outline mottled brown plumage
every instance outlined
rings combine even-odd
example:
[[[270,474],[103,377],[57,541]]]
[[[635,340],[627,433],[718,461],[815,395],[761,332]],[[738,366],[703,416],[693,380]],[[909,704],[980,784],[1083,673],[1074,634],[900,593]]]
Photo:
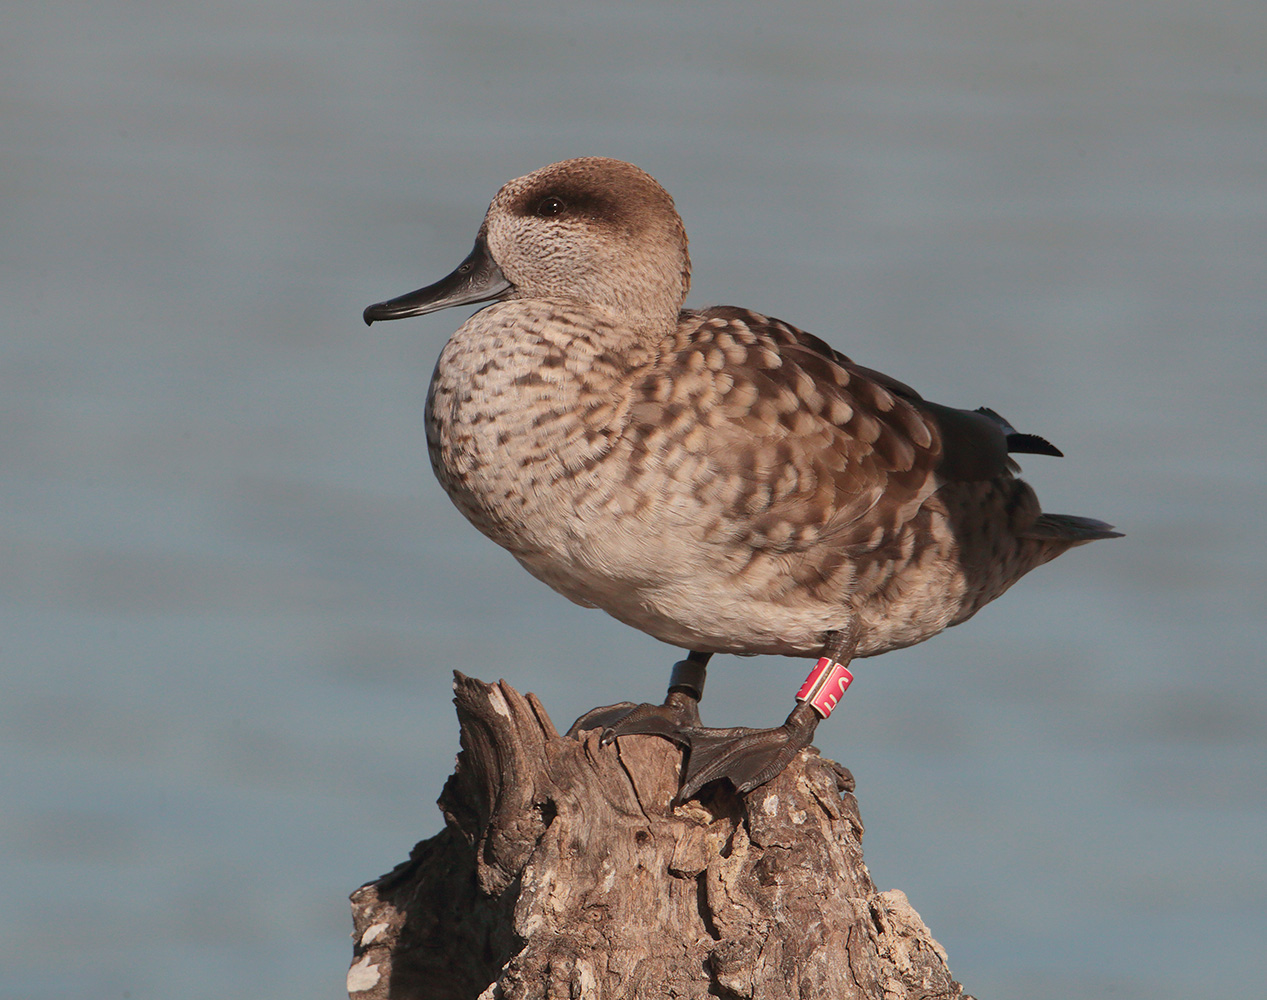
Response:
[[[461,512],[539,578],[566,596],[695,653],[700,683],[684,685],[691,702],[594,717],[617,732],[660,732],[693,746],[686,790],[720,775],[752,788],[807,741],[816,718],[798,717],[735,751],[704,748],[694,708],[708,653],[819,655],[828,647],[841,662],[917,643],[969,617],[1025,573],[1075,545],[1115,534],[1100,521],[1042,514],[1032,489],[1018,478],[1008,450],[1059,453],[1040,438],[1017,433],[993,411],[961,411],[928,402],[900,382],[856,364],[815,337],[775,319],[730,306],[683,312],[690,272],[685,233],[671,199],[648,174],[620,161],[586,157],[553,165],[505,185],[491,205],[470,258],[444,282],[366,310],[367,322],[494,298],[455,333],[440,355],[427,403],[427,437],[435,473]]]

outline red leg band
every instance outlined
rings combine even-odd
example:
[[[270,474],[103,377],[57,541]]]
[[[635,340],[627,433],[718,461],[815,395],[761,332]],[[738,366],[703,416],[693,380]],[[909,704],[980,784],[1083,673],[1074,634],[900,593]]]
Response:
[[[853,680],[853,676],[845,666],[824,656],[818,662],[796,695],[797,701],[808,702],[822,718],[827,718],[837,705],[845,691]]]

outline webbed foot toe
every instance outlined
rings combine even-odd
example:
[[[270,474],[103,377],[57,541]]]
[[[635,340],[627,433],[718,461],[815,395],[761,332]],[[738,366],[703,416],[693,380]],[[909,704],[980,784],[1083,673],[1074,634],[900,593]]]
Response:
[[[690,744],[690,734],[700,729],[697,699],[676,691],[671,691],[662,705],[624,703],[592,710],[574,722],[567,735],[576,738],[584,731],[602,729],[601,743],[605,746],[621,736],[641,734],[662,736],[684,747]]]
[[[798,704],[782,726],[771,729],[699,729],[690,734],[689,752],[677,801],[686,801],[711,782],[727,778],[739,793],[743,794],[767,782],[779,774],[803,748],[810,745],[819,718],[806,704]]]

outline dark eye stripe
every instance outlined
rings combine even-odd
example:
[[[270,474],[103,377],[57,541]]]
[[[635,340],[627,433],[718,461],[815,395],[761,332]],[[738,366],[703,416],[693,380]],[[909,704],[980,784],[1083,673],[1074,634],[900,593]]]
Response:
[[[541,217],[551,217],[559,215],[565,210],[565,206],[561,199],[555,196],[547,196],[537,205],[536,214]]]

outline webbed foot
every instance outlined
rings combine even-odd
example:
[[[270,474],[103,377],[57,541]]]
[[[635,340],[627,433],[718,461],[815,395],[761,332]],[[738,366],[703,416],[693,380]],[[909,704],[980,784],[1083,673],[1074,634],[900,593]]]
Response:
[[[670,691],[662,705],[625,703],[593,709],[575,721],[566,734],[576,739],[583,730],[603,729],[601,743],[606,746],[621,736],[643,734],[662,736],[682,746],[690,745],[690,733],[700,729],[698,700],[680,691]]]
[[[608,745],[621,736],[640,734],[660,736],[688,749],[677,802],[686,801],[711,782],[727,778],[741,795],[776,777],[802,749],[810,745],[819,720],[829,715],[853,678],[845,666],[851,656],[857,639],[853,629],[828,633],[824,653],[798,693],[796,705],[782,726],[771,729],[707,729],[700,724],[698,706],[703,687],[709,653],[693,652],[674,666],[669,691],[662,705],[624,703],[593,709],[574,722],[566,735],[578,739],[581,732],[602,729],[601,744]]]
[[[771,729],[736,728],[732,729],[696,729],[687,734],[689,750],[677,802],[686,801],[711,782],[724,778],[730,780],[738,793],[743,794],[767,782],[779,774],[803,748],[810,745],[819,717],[809,705],[799,702],[782,726]]]

